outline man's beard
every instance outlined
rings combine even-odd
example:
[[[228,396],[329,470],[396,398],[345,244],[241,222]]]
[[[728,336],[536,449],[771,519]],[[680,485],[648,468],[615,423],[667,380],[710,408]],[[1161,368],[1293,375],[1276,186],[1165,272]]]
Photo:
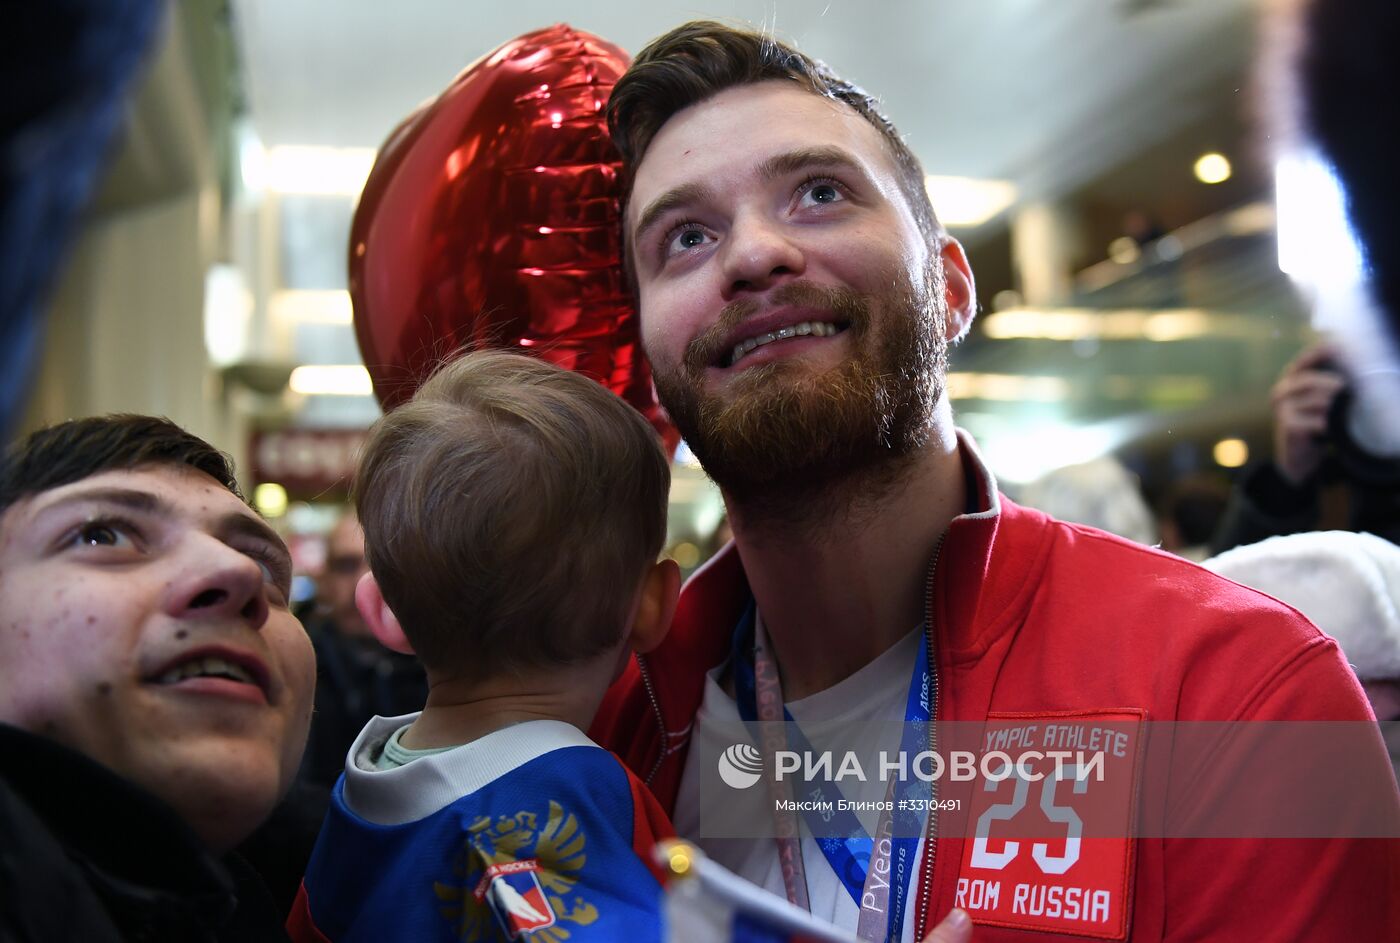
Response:
[[[822,491],[838,481],[859,477],[875,488],[898,478],[908,459],[931,436],[933,412],[942,394],[946,369],[945,313],[941,261],[934,255],[918,285],[902,274],[892,278],[889,291],[868,296],[843,288],[795,281],[773,292],[769,305],[801,307],[850,325],[845,333],[852,356],[835,369],[817,372],[797,358],[780,360],[741,371],[721,395],[704,392],[704,372],[727,355],[725,341],[736,326],[755,314],[759,307],[750,301],[727,304],[716,324],[688,344],[681,367],[653,367],[660,399],[707,473],[734,501],[756,513],[799,519],[829,503]]]

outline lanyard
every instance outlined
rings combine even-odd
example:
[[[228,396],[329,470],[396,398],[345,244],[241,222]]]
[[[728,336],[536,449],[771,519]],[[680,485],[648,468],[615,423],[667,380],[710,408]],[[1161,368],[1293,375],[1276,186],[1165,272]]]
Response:
[[[873,840],[853,812],[842,807],[840,790],[835,783],[818,781],[807,784],[807,795],[828,811],[803,813],[822,853],[860,910],[857,935],[863,940],[899,940],[917,850],[920,816],[902,801],[918,792],[915,780],[903,784],[891,776]],[[804,755],[814,752],[783,704],[776,667],[767,651],[767,641],[754,605],[750,605],[735,632],[732,659],[738,708],[745,723],[765,722],[761,728],[765,756],[789,746]],[[930,740],[929,693],[929,641],[926,629],[908,691],[900,749],[909,759]],[[788,897],[793,903],[810,911],[797,817],[775,803],[775,823],[780,862]],[[776,798],[782,797],[783,785],[772,780]],[[899,837],[894,837],[896,821]]]

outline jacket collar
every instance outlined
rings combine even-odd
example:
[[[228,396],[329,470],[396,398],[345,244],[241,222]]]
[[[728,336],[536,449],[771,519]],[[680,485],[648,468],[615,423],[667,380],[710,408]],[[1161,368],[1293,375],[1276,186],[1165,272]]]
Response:
[[[193,924],[214,927],[224,923],[237,907],[233,883],[224,867],[207,851],[192,830],[163,802],[96,762],[49,739],[6,725],[0,725],[0,788],[7,787],[19,796],[84,872],[91,884],[118,918],[144,919],[143,914],[176,917],[180,913]]]
[[[932,587],[942,661],[956,663],[977,660],[1002,634],[1018,625],[1032,598],[1047,560],[1052,535],[1049,518],[1041,512],[1016,505],[998,492],[995,479],[982,459],[970,434],[958,429],[961,456],[969,484],[969,493],[977,496],[977,506],[952,520]]]
[[[986,465],[969,433],[958,429],[959,454],[968,481],[969,509],[951,522],[932,586],[939,624],[939,644],[944,658],[957,662],[976,659],[1005,631],[1014,626],[1033,592],[1050,535],[1045,515],[1015,505],[999,493],[994,475]],[[689,578],[682,591],[673,626],[663,645],[645,658],[657,687],[656,697],[664,721],[667,738],[673,742],[686,737],[703,694],[705,673],[728,658],[732,629],[752,596],[735,546],[732,541]],[[1008,573],[1008,565],[1025,568],[1019,575]]]

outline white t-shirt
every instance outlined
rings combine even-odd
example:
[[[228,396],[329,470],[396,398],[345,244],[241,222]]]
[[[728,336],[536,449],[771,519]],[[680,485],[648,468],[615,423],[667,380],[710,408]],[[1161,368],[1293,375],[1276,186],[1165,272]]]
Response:
[[[923,638],[922,627],[910,633],[860,670],[832,687],[784,706],[815,745],[826,728],[842,729],[844,742],[862,744],[857,752],[863,770],[878,770],[880,753],[895,754],[900,750],[899,734],[912,673]],[[736,703],[719,684],[725,665],[708,672],[702,703],[695,719],[688,756],[681,778],[673,819],[677,833],[698,845],[712,860],[780,897],[787,897],[775,842],[770,836],[757,839],[705,838],[699,817],[700,767],[715,764],[733,739],[733,729],[742,722]],[[860,910],[803,824],[802,852],[812,915],[855,933]],[[865,783],[840,782],[843,797],[853,800],[876,801],[885,799],[887,784],[872,774]],[[920,840],[906,903],[901,940],[912,940],[923,844]],[[736,795],[736,801],[760,802],[771,811],[771,800],[761,788]],[[874,818],[861,817],[870,832],[874,827]],[[868,725],[870,736],[851,735]]]

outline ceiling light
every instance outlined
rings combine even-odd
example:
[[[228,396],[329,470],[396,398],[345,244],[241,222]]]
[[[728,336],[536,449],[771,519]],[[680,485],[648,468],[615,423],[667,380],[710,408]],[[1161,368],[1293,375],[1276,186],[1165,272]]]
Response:
[[[282,323],[313,322],[317,323],[350,324],[353,320],[353,310],[349,293],[344,290],[284,290],[273,293],[268,302],[269,314],[274,321]]]
[[[1016,202],[1018,194],[1016,185],[1008,181],[951,176],[928,175],[925,179],[925,185],[935,213],[942,224],[951,228],[969,228],[978,226],[996,216]]]
[[[974,399],[1008,402],[1056,402],[1066,398],[1071,390],[1068,381],[1061,376],[957,372],[950,372],[947,377],[947,390],[950,398],[959,400]]]
[[[373,394],[372,381],[366,368],[360,365],[308,365],[298,367],[292,371],[289,383],[292,392],[304,395],[335,395],[368,396]]]
[[[1190,339],[1205,336],[1209,331],[1209,316],[1205,311],[1186,309],[1154,313],[1145,318],[1141,330],[1142,336],[1151,341],[1166,342]]]
[[[1095,336],[1095,314],[1080,309],[1042,310],[1023,308],[1012,308],[989,315],[982,321],[985,335],[994,339],[1016,339],[1027,338],[1038,339],[1071,340],[1084,336]]]
[[[288,506],[288,495],[286,489],[280,484],[272,482],[257,485],[254,491],[254,504],[260,514],[268,518],[277,518],[286,513]]]
[[[1226,468],[1237,468],[1243,466],[1248,461],[1249,453],[1248,447],[1245,441],[1237,438],[1227,438],[1216,443],[1213,449],[1213,456],[1216,463]]]
[[[1132,237],[1122,236],[1112,241],[1108,247],[1108,256],[1116,263],[1123,265],[1130,264],[1137,261],[1141,258],[1141,250],[1139,244]]]
[[[277,146],[266,151],[259,172],[263,186],[270,191],[287,194],[334,195],[358,197],[374,163],[376,152],[373,148],[340,148],[305,146]]]
[[[245,124],[239,137],[239,169],[243,189],[250,193],[261,193],[266,187],[266,172],[267,154],[254,133]]]
[[[205,346],[212,364],[220,368],[236,363],[246,356],[249,345],[249,327],[252,320],[254,301],[241,271],[233,265],[215,264],[206,273],[204,303],[204,328]]]
[[[1077,308],[1049,309],[1016,308],[993,313],[983,320],[983,332],[992,339],[1042,339],[1072,341],[1087,338],[1122,340],[1180,341],[1215,334],[1233,333],[1242,329],[1241,325],[1223,316],[1212,316],[1202,309],[1099,309]]]
[[[1199,156],[1194,165],[1194,172],[1197,179],[1206,184],[1219,184],[1231,178],[1232,168],[1228,159],[1222,154],[1212,152]]]

